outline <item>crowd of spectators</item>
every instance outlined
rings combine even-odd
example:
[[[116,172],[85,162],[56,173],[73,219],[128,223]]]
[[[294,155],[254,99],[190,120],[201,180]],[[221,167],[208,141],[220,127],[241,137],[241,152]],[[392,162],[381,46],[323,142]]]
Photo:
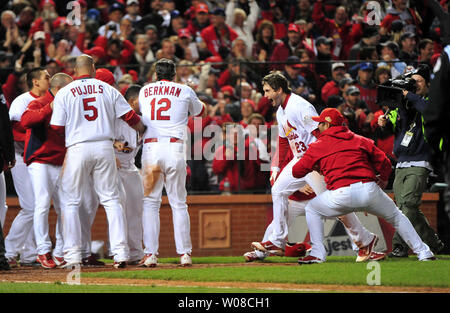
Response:
[[[130,84],[142,85],[154,79],[153,62],[165,57],[178,63],[177,80],[192,87],[207,105],[207,115],[196,128],[192,118],[188,125],[192,134],[203,131],[208,125],[217,125],[224,130],[234,125],[241,126],[234,131],[224,132],[223,145],[214,151],[215,157],[211,160],[193,157],[188,162],[189,169],[188,190],[194,192],[235,191],[269,191],[269,171],[261,171],[261,166],[270,162],[271,146],[270,126],[264,135],[254,131],[260,125],[272,126],[276,124],[273,105],[263,96],[261,78],[273,70],[281,71],[290,82],[292,91],[312,102],[319,114],[324,107],[336,107],[346,116],[348,126],[355,132],[374,139],[378,146],[395,162],[393,151],[393,134],[379,129],[377,119],[387,108],[377,105],[377,85],[422,64],[433,68],[442,49],[439,24],[424,1],[402,0],[383,1],[329,0],[235,0],[229,1],[183,0],[89,0],[65,1],[41,0],[2,1],[0,33],[0,74],[1,92],[8,104],[21,93],[28,91],[26,74],[29,69],[40,66],[46,67],[51,76],[60,71],[73,76],[75,57],[84,53],[93,56],[97,67],[105,67],[114,74],[118,89],[124,94]],[[211,138],[200,133],[193,145],[207,150]],[[230,160],[231,154],[257,155],[252,161],[247,158]],[[245,144],[240,146],[233,143],[233,136],[243,136]],[[443,9],[448,10],[448,0],[440,0]],[[253,131],[247,130],[248,125],[254,125]]]

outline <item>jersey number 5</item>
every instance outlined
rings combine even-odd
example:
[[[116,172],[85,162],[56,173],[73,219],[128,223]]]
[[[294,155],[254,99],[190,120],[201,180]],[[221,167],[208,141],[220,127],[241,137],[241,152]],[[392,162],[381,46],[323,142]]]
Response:
[[[166,115],[162,115],[162,111],[163,113],[171,108],[171,103],[170,99],[166,98],[162,98],[156,103],[160,106],[156,111],[156,120],[170,120],[170,116]],[[151,102],[151,120],[155,120],[155,114],[156,98],[153,98]]]
[[[98,111],[96,107],[92,105],[89,105],[90,102],[95,102],[96,100],[96,97],[86,98],[83,99],[83,103],[84,111],[92,111],[92,115],[86,114],[83,116],[89,121],[93,121],[97,119],[98,115]]]

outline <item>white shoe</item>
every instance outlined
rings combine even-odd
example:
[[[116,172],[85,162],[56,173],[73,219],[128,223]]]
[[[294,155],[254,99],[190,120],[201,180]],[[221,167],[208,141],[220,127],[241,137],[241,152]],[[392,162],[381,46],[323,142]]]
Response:
[[[190,255],[188,254],[183,254],[180,259],[181,266],[191,266],[192,264],[192,260]]]
[[[157,255],[151,254],[146,254],[143,258],[138,264],[138,266],[143,267],[156,267],[157,265],[158,260],[156,256]]]

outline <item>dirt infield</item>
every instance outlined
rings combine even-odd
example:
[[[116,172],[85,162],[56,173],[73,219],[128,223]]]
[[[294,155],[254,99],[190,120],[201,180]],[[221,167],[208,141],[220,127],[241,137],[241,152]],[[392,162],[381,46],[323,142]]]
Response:
[[[409,293],[450,293],[450,288],[419,287],[368,286],[364,285],[359,286],[341,285],[296,284],[237,282],[212,282],[178,281],[152,280],[142,279],[122,279],[100,278],[93,278],[81,277],[81,284],[92,285],[154,286],[173,287],[200,287],[223,288],[239,288],[269,290],[279,290],[289,292],[347,292],[392,293],[404,292]],[[0,272],[0,282],[7,282],[51,283],[65,283],[67,275],[70,271],[66,269],[56,269],[48,270],[37,267],[20,267],[11,269],[10,271]],[[87,268],[83,267],[81,272],[94,272],[119,271],[110,265],[103,267]],[[220,267],[235,267],[241,265],[235,264],[194,264],[191,268]],[[161,264],[156,268],[147,270],[169,269],[179,267],[179,265],[169,264]],[[136,266],[128,266],[127,268],[118,270],[120,271],[143,270]],[[245,264],[245,266],[273,266],[273,264]]]

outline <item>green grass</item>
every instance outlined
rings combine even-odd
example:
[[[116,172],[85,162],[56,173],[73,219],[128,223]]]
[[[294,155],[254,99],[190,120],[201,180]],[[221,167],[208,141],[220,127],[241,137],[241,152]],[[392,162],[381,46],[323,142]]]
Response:
[[[367,263],[354,263],[354,257],[329,257],[327,261],[322,264],[306,265],[300,266],[296,264],[289,266],[246,266],[228,267],[188,268],[166,269],[148,269],[132,271],[86,273],[82,274],[86,277],[98,277],[169,280],[199,281],[254,282],[303,284],[332,284],[367,285],[367,276],[373,269],[367,268]],[[439,260],[430,262],[419,262],[415,256],[404,259],[390,259],[380,262],[381,276],[381,286],[411,286],[434,287],[450,287],[450,256],[440,256]],[[236,257],[218,257],[216,258],[194,258],[193,263],[235,263],[242,262],[242,258]],[[265,262],[276,263],[286,263],[295,262],[296,258],[286,258],[270,257]],[[161,259],[159,263],[176,263],[178,259]]]
[[[0,283],[0,293],[275,293],[296,292],[294,291],[268,290],[254,289],[228,288],[187,287],[173,287],[151,286],[130,286],[108,285],[70,285],[59,283],[6,283]]]

